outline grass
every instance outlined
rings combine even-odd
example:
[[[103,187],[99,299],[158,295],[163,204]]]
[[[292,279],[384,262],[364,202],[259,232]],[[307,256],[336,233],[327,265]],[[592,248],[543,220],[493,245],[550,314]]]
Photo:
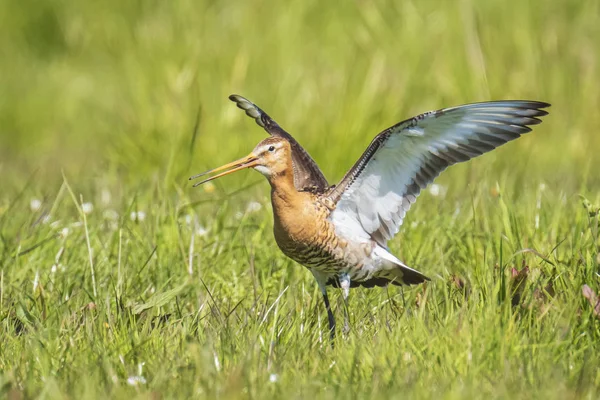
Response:
[[[340,7],[317,1],[272,2],[112,1],[98,2],[7,0],[0,5],[0,398],[286,398],[598,398],[600,383],[600,322],[582,291],[584,284],[599,292],[598,206],[600,202],[599,69],[600,5],[595,1],[488,1],[356,2]],[[284,257],[274,244],[267,182],[255,172],[244,172],[192,190],[186,177],[245,155],[265,134],[225,97],[233,92],[245,95],[262,106],[308,149],[334,184],[379,130],[422,111],[469,102],[505,98],[527,98],[552,102],[551,115],[529,135],[475,161],[452,168],[439,178],[440,193],[424,192],[389,247],[405,262],[433,278],[429,284],[409,289],[352,290],[350,299],[351,331],[347,338],[338,335],[335,349],[328,347],[325,315],[318,290],[309,272]],[[340,292],[331,290],[336,316],[342,318]]]

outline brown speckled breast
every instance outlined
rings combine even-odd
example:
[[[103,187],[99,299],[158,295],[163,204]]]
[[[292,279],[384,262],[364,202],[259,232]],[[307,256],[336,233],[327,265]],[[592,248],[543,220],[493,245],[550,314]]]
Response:
[[[310,269],[317,268],[322,272],[331,273],[338,272],[339,268],[346,266],[346,253],[347,243],[336,235],[334,227],[328,219],[331,210],[321,202],[318,195],[300,191],[297,196],[291,198],[281,198],[273,193],[272,199],[274,211],[274,235],[277,243],[282,252],[292,259]]]

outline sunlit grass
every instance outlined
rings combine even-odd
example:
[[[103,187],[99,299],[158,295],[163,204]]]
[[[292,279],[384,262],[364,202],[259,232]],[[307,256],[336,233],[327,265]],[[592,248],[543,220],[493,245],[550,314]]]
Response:
[[[85,2],[8,0],[0,6],[0,395],[57,398],[285,397],[430,398],[597,398],[600,384],[599,322],[581,289],[585,284],[599,293],[600,244],[598,234],[600,123],[599,61],[600,5],[595,1],[356,2],[342,7],[322,2]],[[433,278],[429,284],[409,289],[352,290],[350,300],[351,332],[329,347],[321,296],[309,272],[284,257],[274,244],[267,182],[255,172],[243,172],[193,190],[186,177],[245,155],[266,134],[226,99],[230,93],[239,93],[258,103],[309,150],[332,183],[337,182],[377,132],[405,118],[430,109],[492,99],[522,98],[551,102],[550,115],[529,135],[473,162],[451,168],[439,178],[437,190],[424,192],[390,246],[402,260]],[[331,289],[337,319],[343,318],[339,294]]]

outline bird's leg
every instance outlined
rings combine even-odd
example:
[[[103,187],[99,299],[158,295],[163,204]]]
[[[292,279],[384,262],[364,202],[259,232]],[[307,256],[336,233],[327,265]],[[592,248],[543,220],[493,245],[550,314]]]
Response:
[[[329,325],[330,336],[332,347],[334,342],[335,336],[335,329],[336,325],[335,321],[334,316],[331,309],[330,304],[327,293],[325,288],[324,288],[320,291],[322,291],[323,297],[327,312]]]
[[[341,287],[343,292],[344,308],[344,325],[343,332],[345,336],[350,332],[349,319],[348,300],[350,285],[350,277],[348,273],[343,273],[339,275],[340,288]]]
[[[327,293],[326,286],[327,278],[318,271],[312,269],[311,273],[312,272],[316,280],[321,291],[327,312],[328,318],[330,338],[331,340],[331,346],[334,347],[335,332],[336,324],[335,320],[330,304],[329,299]]]
[[[335,333],[335,329],[336,325],[333,313],[332,312],[329,300],[327,293],[325,281],[324,283],[322,279],[317,279],[318,284],[323,296],[323,298],[327,312],[328,318],[330,338],[332,348],[334,345]]]

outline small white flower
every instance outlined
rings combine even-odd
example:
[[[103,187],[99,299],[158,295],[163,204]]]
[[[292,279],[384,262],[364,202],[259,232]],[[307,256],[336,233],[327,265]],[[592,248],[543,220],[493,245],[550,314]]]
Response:
[[[273,383],[277,382],[278,378],[278,375],[274,373],[272,373],[271,375],[270,373],[269,380],[272,384]]]
[[[64,227],[59,234],[62,239],[66,238],[70,232],[69,228],[68,227]]]
[[[51,219],[51,216],[49,215],[47,215],[42,218],[42,222],[43,224],[47,224],[50,223]]]
[[[249,202],[246,209],[246,212],[251,213],[260,211],[262,207],[261,203],[254,201],[250,202]]]
[[[57,271],[57,265],[55,264],[53,264],[51,268],[51,272],[54,273]]]
[[[88,202],[81,204],[82,212],[87,215],[89,214],[93,211],[94,207],[92,203]]]
[[[185,221],[186,225],[191,225],[193,219],[192,215],[188,214],[185,217]]]
[[[447,189],[447,188],[441,185],[437,184],[431,184],[429,188],[429,191],[432,196],[437,197],[439,196],[444,197],[446,193]]]
[[[144,221],[146,217],[146,213],[143,211],[133,211],[135,212],[131,212],[130,217],[131,220],[140,222]]]
[[[42,204],[41,200],[35,198],[30,201],[30,207],[31,211],[39,211],[41,208]]]
[[[136,386],[142,384],[146,384],[146,379],[142,376],[129,376],[127,380],[127,384],[131,386]]]
[[[201,237],[206,236],[208,234],[208,230],[204,227],[202,226],[198,226],[197,231],[196,229],[196,234]]]

